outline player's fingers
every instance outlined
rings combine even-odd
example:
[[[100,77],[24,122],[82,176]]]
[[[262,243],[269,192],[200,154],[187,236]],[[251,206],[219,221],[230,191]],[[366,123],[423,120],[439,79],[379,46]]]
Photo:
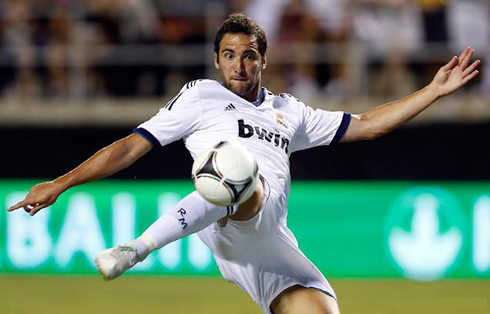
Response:
[[[459,64],[461,69],[464,70],[465,70],[469,63],[471,59],[475,52],[475,50],[470,48],[467,54],[461,59]]]
[[[10,206],[7,210],[10,212],[25,206],[29,203],[24,199],[24,200],[19,202],[14,205]]]
[[[465,69],[463,73],[463,77],[465,77],[473,72],[481,63],[481,61],[479,60],[477,60],[473,62],[469,67]]]
[[[447,64],[442,67],[444,69],[442,70],[448,71],[452,69],[458,65],[459,61],[458,57],[454,56]]]
[[[465,84],[471,80],[480,73],[478,72],[480,71],[476,70],[474,71],[463,79],[463,84]]]
[[[39,211],[44,208],[48,206],[48,204],[46,203],[42,204],[38,204],[34,207],[31,209],[30,214],[32,216],[33,216]]]
[[[460,60],[462,60],[467,54],[471,48],[470,46],[467,46],[462,52],[459,57]]]
[[[28,204],[24,206],[23,207],[24,211],[28,213],[30,213],[30,212],[35,205],[38,205],[36,204]]]

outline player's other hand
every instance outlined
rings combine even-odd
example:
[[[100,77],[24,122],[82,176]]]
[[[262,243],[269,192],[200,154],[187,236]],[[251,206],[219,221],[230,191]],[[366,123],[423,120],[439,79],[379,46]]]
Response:
[[[481,61],[477,60],[470,64],[471,59],[475,51],[475,50],[468,46],[461,54],[459,57],[453,57],[449,63],[440,68],[430,85],[436,94],[437,97],[441,97],[452,93],[473,79],[479,72],[476,68],[480,65]]]
[[[42,209],[49,206],[55,202],[59,196],[63,191],[63,189],[60,184],[53,181],[42,183],[36,185],[32,187],[25,199],[10,207],[8,209],[9,212],[17,209],[22,208],[28,213],[32,216]]]

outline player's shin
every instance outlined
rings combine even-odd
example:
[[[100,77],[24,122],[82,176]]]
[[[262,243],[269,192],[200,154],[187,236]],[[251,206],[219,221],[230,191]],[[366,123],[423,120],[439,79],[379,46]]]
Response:
[[[143,261],[151,252],[188,235],[195,233],[205,228],[211,224],[224,217],[233,214],[236,210],[236,206],[223,207],[219,207],[208,202],[201,197],[197,192],[193,192],[183,199],[151,225],[141,236],[127,244],[136,249],[138,260]]]

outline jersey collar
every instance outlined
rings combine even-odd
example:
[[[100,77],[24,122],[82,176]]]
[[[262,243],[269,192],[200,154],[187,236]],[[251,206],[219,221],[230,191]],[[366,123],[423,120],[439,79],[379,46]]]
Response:
[[[252,102],[253,105],[257,107],[261,105],[263,102],[265,98],[264,88],[262,87],[260,87],[259,91],[259,95],[257,100]]]

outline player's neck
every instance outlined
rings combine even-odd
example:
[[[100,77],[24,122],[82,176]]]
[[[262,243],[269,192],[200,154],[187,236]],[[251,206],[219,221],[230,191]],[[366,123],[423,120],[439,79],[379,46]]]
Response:
[[[260,96],[260,92],[261,88],[260,84],[257,84],[257,86],[247,94],[242,96],[241,97],[248,101],[252,103],[259,101]]]

